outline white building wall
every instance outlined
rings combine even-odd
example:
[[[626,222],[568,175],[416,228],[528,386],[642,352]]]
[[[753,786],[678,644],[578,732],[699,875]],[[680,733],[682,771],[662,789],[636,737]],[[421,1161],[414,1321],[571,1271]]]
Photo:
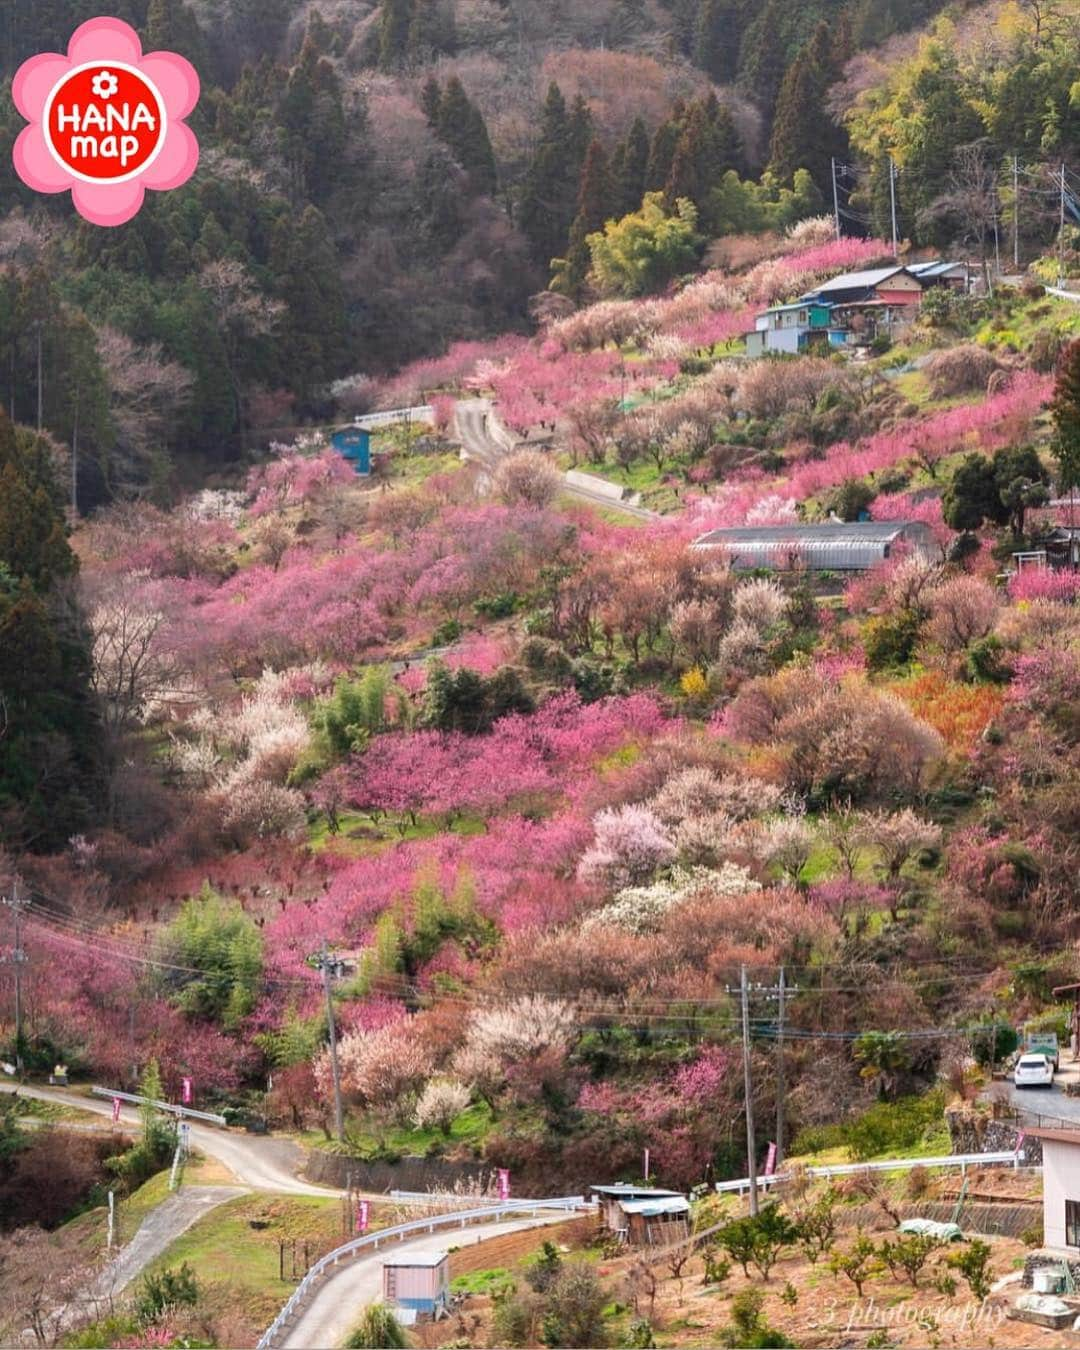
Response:
[[[1062,1248],[1066,1247],[1065,1216],[1065,1200],[1080,1201],[1080,1140],[1076,1145],[1043,1140],[1043,1172],[1044,1240],[1046,1247]]]
[[[797,354],[799,350],[800,329],[771,329],[767,335],[767,344],[768,350],[772,351]]]

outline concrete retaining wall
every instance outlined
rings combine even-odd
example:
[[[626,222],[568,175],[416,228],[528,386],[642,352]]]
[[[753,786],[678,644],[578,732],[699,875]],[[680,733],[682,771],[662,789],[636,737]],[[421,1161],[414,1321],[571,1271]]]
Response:
[[[566,482],[571,485],[620,503],[626,499],[627,489],[619,484],[613,483],[601,477],[576,470],[568,470],[565,475]]]
[[[469,1185],[478,1182],[485,1190],[496,1181],[495,1169],[482,1163],[457,1163],[435,1158],[407,1156],[395,1163],[380,1161],[371,1162],[313,1149],[308,1155],[303,1174],[310,1181],[343,1189],[351,1182],[354,1188],[373,1193],[395,1190],[424,1192],[433,1189],[451,1189],[458,1183]],[[556,1189],[544,1194],[561,1195],[562,1191]]]

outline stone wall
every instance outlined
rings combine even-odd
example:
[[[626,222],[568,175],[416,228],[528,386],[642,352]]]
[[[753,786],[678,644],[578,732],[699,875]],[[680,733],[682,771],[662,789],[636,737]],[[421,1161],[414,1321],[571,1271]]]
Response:
[[[1033,1274],[1035,1270],[1045,1267],[1052,1267],[1060,1271],[1064,1258],[1048,1252],[1037,1251],[1030,1254],[1025,1261],[1022,1283],[1025,1288],[1033,1288]],[[1080,1259],[1070,1259],[1067,1263],[1074,1286],[1080,1289]]]
[[[957,1154],[1005,1152],[1015,1150],[1020,1129],[1016,1122],[994,1118],[977,1112],[958,1110],[945,1112],[953,1150]],[[1026,1136],[1021,1151],[1021,1165],[1038,1167],[1042,1162],[1042,1146],[1039,1140]]]

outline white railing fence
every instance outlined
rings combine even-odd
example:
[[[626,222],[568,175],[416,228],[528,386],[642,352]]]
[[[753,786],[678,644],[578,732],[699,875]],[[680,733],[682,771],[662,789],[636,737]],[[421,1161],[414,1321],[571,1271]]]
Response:
[[[542,1200],[507,1201],[495,1206],[455,1212],[412,1221],[357,1238],[327,1254],[311,1268],[277,1317],[258,1342],[257,1350],[271,1350],[280,1334],[304,1307],[318,1282],[343,1261],[377,1250],[380,1246],[404,1241],[410,1236],[425,1233],[433,1233],[442,1228],[465,1228],[468,1224],[478,1222],[496,1222],[501,1219],[511,1219],[530,1213],[573,1212],[592,1209],[592,1204],[580,1196]]]
[[[1020,1167],[1020,1153],[1013,1151],[965,1154],[887,1160],[805,1168],[806,1175],[815,1178],[827,1178],[871,1171],[907,1171],[916,1167],[937,1168],[958,1167],[963,1177],[968,1166],[987,1165],[1010,1165],[1014,1168]],[[750,1178],[741,1178],[736,1180],[715,1183],[715,1192],[722,1193],[737,1192],[740,1196],[750,1190]],[[759,1187],[765,1188],[790,1178],[790,1173],[782,1172],[771,1175],[762,1175],[757,1178]]]

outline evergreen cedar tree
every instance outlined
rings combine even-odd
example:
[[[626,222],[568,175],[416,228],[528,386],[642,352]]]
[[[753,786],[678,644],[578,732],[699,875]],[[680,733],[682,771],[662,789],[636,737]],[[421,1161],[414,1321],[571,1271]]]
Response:
[[[57,848],[91,821],[99,792],[100,729],[90,694],[90,665],[87,635],[67,585],[78,565],[65,537],[61,495],[50,465],[47,444],[30,431],[15,429],[6,414],[0,410],[0,653],[0,847]]]

